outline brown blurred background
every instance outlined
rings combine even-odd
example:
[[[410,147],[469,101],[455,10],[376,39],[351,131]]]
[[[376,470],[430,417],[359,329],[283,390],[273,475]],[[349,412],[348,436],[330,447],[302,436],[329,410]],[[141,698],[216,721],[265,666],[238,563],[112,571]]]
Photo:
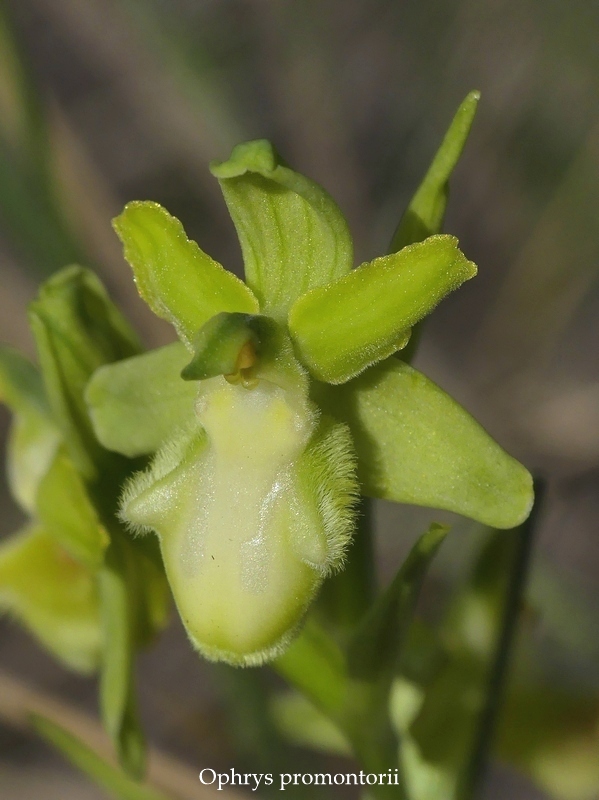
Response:
[[[25,309],[41,279],[71,260],[95,267],[115,298],[128,312],[150,347],[174,338],[140,303],[108,221],[130,199],[155,199],[177,215],[200,246],[232,270],[241,270],[240,250],[207,161],[227,157],[234,143],[261,136],[271,139],[288,162],[326,187],[338,201],[354,232],[358,262],[384,252],[395,225],[439,143],[457,105],[471,88],[481,89],[482,99],[469,143],[453,180],[446,230],[458,236],[467,255],[479,265],[479,277],[443,303],[427,325],[416,364],[455,396],[514,454],[548,479],[549,492],[531,578],[530,596],[548,613],[534,634],[544,668],[562,683],[599,689],[599,236],[599,3],[592,0],[182,0],[13,0],[0,4],[3,19],[0,46],[0,267],[0,339],[32,354]],[[139,689],[150,740],[191,766],[227,767],[235,747],[268,771],[268,753],[251,753],[253,710],[239,707],[233,721],[224,701],[235,691],[228,672],[204,665],[191,651],[175,621],[156,649],[141,658]],[[10,800],[90,800],[105,796],[25,733],[0,722],[0,797]],[[94,713],[94,683],[65,674],[13,622],[0,621],[0,669]],[[427,521],[447,516],[379,504],[380,553],[392,568]],[[459,521],[436,567],[429,591],[434,600],[464,572],[476,533]],[[485,797],[530,800],[546,796],[512,771],[499,765],[488,776]],[[3,483],[1,522],[5,535],[20,523]],[[9,418],[2,408],[0,419],[4,435]]]

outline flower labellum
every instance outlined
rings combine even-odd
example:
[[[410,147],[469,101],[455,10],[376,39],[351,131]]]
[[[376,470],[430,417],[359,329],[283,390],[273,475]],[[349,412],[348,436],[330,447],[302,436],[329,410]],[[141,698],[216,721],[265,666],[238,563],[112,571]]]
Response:
[[[134,478],[126,489],[122,505],[122,517],[136,527],[152,529],[159,534],[164,562],[180,613],[192,641],[207,657],[248,664],[258,663],[276,654],[290,637],[324,576],[340,564],[353,527],[352,507],[358,492],[351,440],[347,426],[324,419],[307,395],[307,381],[299,364],[293,364],[290,343],[286,354],[274,353],[272,357],[288,361],[288,374],[265,370],[263,378],[259,363],[249,364],[247,341],[238,350],[239,376],[230,371],[198,382],[192,424],[159,450],[149,471]],[[295,367],[295,381],[289,379]]]

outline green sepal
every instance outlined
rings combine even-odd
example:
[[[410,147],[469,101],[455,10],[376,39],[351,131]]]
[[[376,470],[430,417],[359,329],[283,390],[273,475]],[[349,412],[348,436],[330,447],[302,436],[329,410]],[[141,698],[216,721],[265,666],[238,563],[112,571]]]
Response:
[[[12,494],[26,512],[33,514],[36,493],[40,481],[49,467],[60,441],[60,433],[52,419],[38,370],[26,359],[13,349],[2,346],[0,350],[0,401],[5,402],[14,415],[7,451],[7,477]]]
[[[327,387],[321,384],[315,387],[317,401],[329,414],[350,425],[358,458],[358,475],[364,494],[394,501],[450,510],[497,528],[511,528],[521,523],[529,514],[533,499],[532,478],[526,469],[504,451],[462,407],[425,376],[396,358],[391,358],[342,387]]]
[[[138,623],[138,603],[143,600],[128,568],[128,557],[125,543],[116,539],[106,552],[105,565],[99,573],[99,582],[103,639],[100,685],[100,707],[103,723],[113,741],[121,764],[127,773],[139,780],[145,772],[145,743],[137,715],[133,669]]]
[[[97,570],[103,562],[104,552],[110,541],[108,533],[100,521],[87,492],[83,479],[64,450],[60,449],[57,453],[48,471],[40,483],[36,498],[36,510],[37,516],[47,530],[73,558],[93,570]]]
[[[187,381],[203,380],[221,375],[232,375],[255,364],[260,344],[259,332],[261,318],[255,315],[221,312],[207,321],[194,338],[194,355],[192,361],[181,371],[181,377]],[[241,363],[244,353],[247,354],[247,367]]]
[[[109,299],[103,286],[92,272],[72,265],[57,273],[42,286],[38,298],[30,307],[30,319],[37,346],[47,396],[53,415],[59,426],[70,455],[78,469],[89,479],[96,475],[98,463],[102,458],[100,446],[95,438],[84,400],[84,389],[90,377],[99,366],[128,357],[138,352],[140,348],[137,339],[120,313]]]
[[[94,373],[85,391],[85,398],[95,434],[103,447],[129,457],[144,455],[156,451],[177,427],[186,427],[193,418],[193,410],[197,387],[181,379],[180,373],[189,360],[189,351],[182,343],[176,342],[150,352],[101,367]]]
[[[27,528],[4,541],[0,547],[0,609],[14,615],[49,651],[70,668],[78,672],[91,673],[97,668],[100,656],[101,638],[98,591],[95,578],[89,569],[72,558],[42,526],[35,525]]]
[[[479,91],[471,91],[458,109],[444,139],[418,189],[401,219],[392,239],[390,252],[396,252],[406,246],[423,240],[429,236],[441,232],[449,191],[449,179],[461,155],[473,122],[480,96]]]
[[[73,734],[49,719],[34,713],[31,718],[33,726],[40,736],[60,751],[71,763],[118,800],[169,800],[167,796],[152,787],[144,785],[133,779],[117,767],[107,762],[93,750]]]
[[[155,314],[173,324],[181,340],[190,348],[195,334],[207,320],[222,311],[253,313],[258,312],[258,303],[247,286],[201,250],[196,243],[188,239],[181,223],[157,203],[146,201],[135,201],[126,205],[122,213],[113,220],[113,226],[124,246],[125,257],[132,268],[139,293]]]
[[[410,327],[431,311],[443,297],[476,274],[476,266],[465,258],[457,246],[457,238],[439,234],[395,253],[364,264],[334,283],[311,291],[296,302],[289,313],[289,327],[299,359],[317,379],[335,384],[344,382],[405,346],[408,340]]]
[[[333,199],[321,187],[285,166],[270,143],[264,139],[237,145],[228,161],[210,164],[211,173],[218,178],[241,244],[247,282],[260,302],[260,310],[273,316],[284,318],[288,309],[297,298],[314,287],[324,285],[339,278],[352,268],[353,245],[346,221]]]
[[[383,682],[388,690],[397,670],[400,654],[409,628],[411,624],[421,587],[431,562],[449,530],[447,526],[432,524],[428,531],[419,538],[389,586],[381,593],[371,608],[366,614],[353,635],[348,648],[348,662],[351,675],[371,683]]]

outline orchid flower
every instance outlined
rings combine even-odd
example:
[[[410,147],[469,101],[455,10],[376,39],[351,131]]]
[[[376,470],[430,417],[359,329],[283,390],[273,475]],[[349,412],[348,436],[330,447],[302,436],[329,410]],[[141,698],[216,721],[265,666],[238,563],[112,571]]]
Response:
[[[500,529],[516,526],[530,513],[533,483],[527,470],[501,448],[455,400],[401,358],[412,328],[450,292],[477,273],[452,235],[427,235],[426,224],[420,241],[404,224],[393,252],[353,268],[352,240],[342,213],[326,191],[286,166],[266,140],[253,141],[236,147],[228,161],[212,164],[241,242],[245,283],[204,253],[178,221],[155,202],[130,202],[114,223],[139,291],[154,313],[174,325],[179,341],[156,350],[102,366],[94,373],[85,394],[96,437],[104,447],[128,457],[153,455],[150,464],[127,482],[121,501],[120,516],[137,534],[152,531],[158,536],[166,573],[190,641],[206,658],[253,666],[280,655],[296,631],[324,578],[341,568],[356,525],[356,500],[360,494],[454,511]],[[447,190],[438,172],[450,172],[454,163],[438,164],[435,195],[420,193],[420,206],[440,224]]]

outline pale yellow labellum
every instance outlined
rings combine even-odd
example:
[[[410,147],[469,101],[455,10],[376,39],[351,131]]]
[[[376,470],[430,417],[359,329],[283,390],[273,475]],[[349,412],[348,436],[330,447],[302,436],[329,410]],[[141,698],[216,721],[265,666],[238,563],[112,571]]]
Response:
[[[194,645],[207,657],[239,664],[257,664],[277,654],[291,636],[325,574],[339,562],[351,531],[351,515],[346,513],[356,491],[349,437],[344,426],[334,425],[324,434],[315,406],[301,393],[288,391],[264,379],[249,387],[228,382],[221,376],[200,382],[196,406],[197,427],[159,451],[151,469],[134,479],[126,491],[121,514],[132,525],[153,529],[159,535],[166,570],[182,620]]]

